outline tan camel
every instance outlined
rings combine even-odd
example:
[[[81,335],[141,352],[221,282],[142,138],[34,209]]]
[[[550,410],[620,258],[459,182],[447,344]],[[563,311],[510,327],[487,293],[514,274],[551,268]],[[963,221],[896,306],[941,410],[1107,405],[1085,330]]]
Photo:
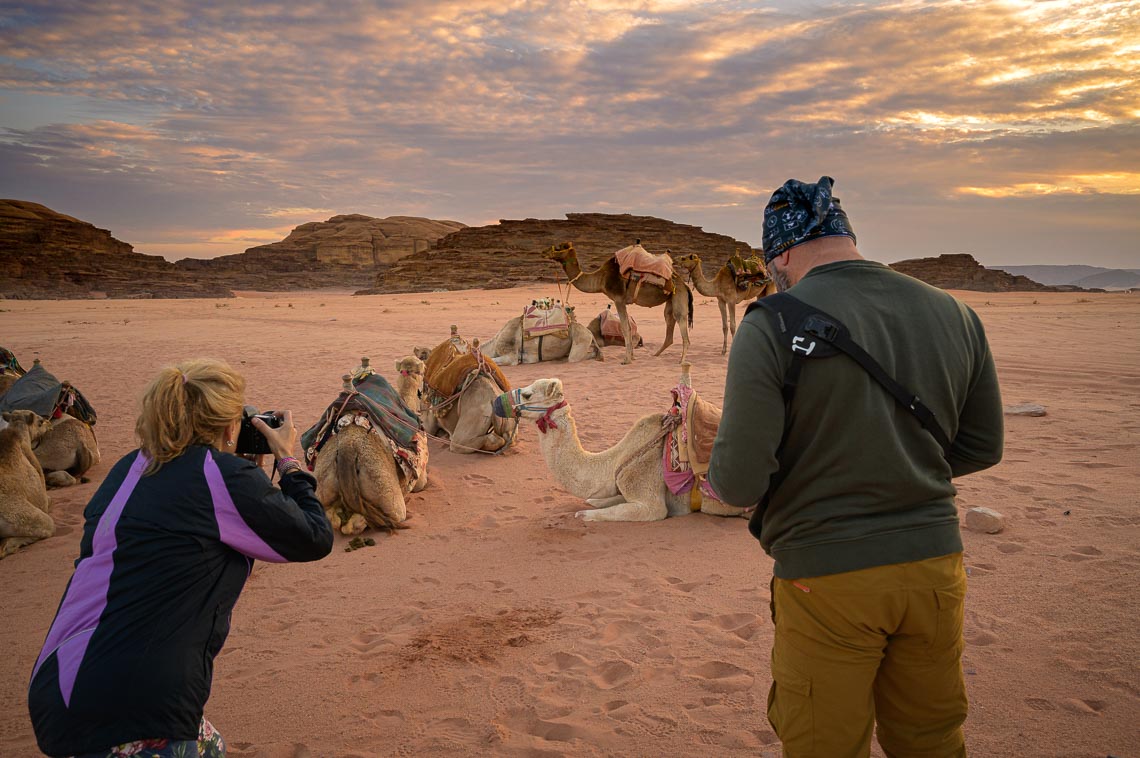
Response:
[[[590,330],[578,323],[575,317],[573,306],[565,306],[569,322],[566,337],[556,333],[537,336],[530,339],[523,339],[523,316],[514,317],[503,326],[491,341],[482,345],[480,349],[500,366],[509,366],[564,359],[570,362],[579,362],[592,358],[599,361],[604,360],[601,349]]]
[[[332,526],[347,535],[357,535],[367,527],[382,528],[391,531],[402,528],[407,516],[405,492],[421,492],[427,485],[427,452],[426,438],[422,440],[423,472],[415,481],[410,481],[401,467],[396,464],[390,442],[380,431],[359,425],[353,421],[332,435],[317,454],[313,470],[318,482],[316,495],[321,502]],[[413,411],[419,408],[419,394],[422,388],[424,364],[412,355],[395,362],[399,375],[395,388],[402,399]]]
[[[50,514],[50,499],[47,493],[43,472],[31,448],[50,429],[50,422],[31,411],[11,411],[3,413],[2,418],[8,424],[0,433],[0,559],[10,555],[21,547],[51,536],[56,529]]]
[[[517,411],[523,417],[534,419],[538,428],[540,445],[546,463],[562,487],[571,494],[585,499],[594,509],[578,511],[575,516],[590,521],[654,521],[691,512],[689,495],[674,495],[665,484],[662,466],[665,438],[662,433],[664,413],[648,414],[637,421],[620,442],[603,452],[591,453],[581,447],[574,418],[564,396],[562,382],[557,379],[539,379],[518,392],[523,404]],[[706,496],[701,503],[701,512],[724,516],[741,516],[745,510],[723,504]]]
[[[434,436],[442,429],[450,436],[450,452],[464,454],[481,450],[495,453],[508,445],[517,427],[517,421],[495,420],[491,404],[497,396],[511,389],[510,384],[495,362],[481,356],[477,339],[470,346],[452,327],[452,338],[432,349],[425,362],[425,397],[422,413],[427,434]],[[485,364],[476,377],[463,387],[467,377],[478,367],[481,359]],[[423,354],[424,348],[415,347],[413,352],[418,356]]]
[[[678,274],[673,277],[673,293],[667,293],[662,287],[646,282],[629,294],[616,259],[613,255],[598,268],[588,272],[581,269],[576,252],[571,243],[565,243],[547,250],[546,257],[559,263],[563,268],[573,286],[580,291],[590,293],[604,293],[614,304],[621,323],[626,349],[622,364],[632,363],[634,347],[628,322],[627,308],[630,304],[653,308],[665,304],[666,336],[664,342],[654,355],[658,356],[673,343],[674,325],[680,324],[683,345],[681,359],[685,360],[689,347],[689,336],[688,329],[692,324],[692,292]]]
[[[695,254],[685,254],[674,259],[675,265],[687,272],[697,292],[705,296],[716,297],[722,320],[723,341],[722,346],[722,355],[726,354],[731,334],[734,338],[736,327],[736,305],[741,302],[776,293],[776,285],[769,276],[765,281],[742,290],[737,287],[733,276],[727,265],[721,267],[712,280],[706,278],[703,271],[700,257]]]
[[[100,462],[100,454],[96,438],[92,428],[81,420],[71,416],[66,415],[52,422],[50,428],[32,449],[45,474],[47,486],[52,488],[71,486],[82,480],[83,474]]]

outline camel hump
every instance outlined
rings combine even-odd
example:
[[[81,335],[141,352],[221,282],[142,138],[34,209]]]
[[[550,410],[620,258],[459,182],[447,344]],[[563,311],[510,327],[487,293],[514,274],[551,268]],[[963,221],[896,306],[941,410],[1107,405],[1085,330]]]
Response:
[[[638,243],[619,250],[614,254],[619,266],[620,271],[623,276],[630,271],[658,276],[667,281],[673,278],[674,272],[673,260],[669,254],[656,255],[649,252]]]

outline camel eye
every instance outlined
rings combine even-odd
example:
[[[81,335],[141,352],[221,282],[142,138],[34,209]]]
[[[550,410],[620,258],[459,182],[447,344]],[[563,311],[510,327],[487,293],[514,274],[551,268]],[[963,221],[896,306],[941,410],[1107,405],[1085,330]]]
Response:
[[[532,398],[533,392],[529,391],[523,391],[522,394],[523,399],[528,400]]]

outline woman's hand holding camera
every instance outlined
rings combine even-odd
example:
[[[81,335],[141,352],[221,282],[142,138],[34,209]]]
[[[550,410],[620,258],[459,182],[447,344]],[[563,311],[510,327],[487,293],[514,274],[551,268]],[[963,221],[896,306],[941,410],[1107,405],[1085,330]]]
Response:
[[[299,433],[293,423],[291,411],[277,411],[273,414],[282,419],[281,425],[274,429],[260,419],[255,417],[251,419],[254,428],[264,436],[273,455],[278,459],[293,457],[299,437]]]

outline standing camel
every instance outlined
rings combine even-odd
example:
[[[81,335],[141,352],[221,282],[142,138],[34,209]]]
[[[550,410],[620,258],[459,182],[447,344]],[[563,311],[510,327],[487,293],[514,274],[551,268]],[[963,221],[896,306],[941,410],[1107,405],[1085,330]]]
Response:
[[[614,304],[619,317],[626,348],[622,364],[632,363],[634,346],[628,319],[627,306],[631,304],[651,308],[665,304],[666,336],[664,342],[654,355],[658,356],[673,343],[674,326],[679,323],[683,344],[681,362],[685,361],[689,347],[689,336],[688,329],[692,324],[692,292],[679,275],[675,274],[672,282],[673,290],[670,294],[662,287],[645,281],[630,293],[614,255],[593,271],[582,271],[575,250],[570,242],[547,250],[546,257],[559,263],[563,268],[573,286],[580,291],[588,293],[604,293]]]
[[[727,265],[721,267],[712,280],[707,279],[703,272],[700,257],[694,253],[676,257],[675,264],[687,273],[695,288],[701,295],[716,297],[722,320],[723,341],[722,346],[722,355],[726,354],[730,336],[734,337],[736,328],[736,305],[741,302],[776,293],[776,287],[771,278],[767,277],[761,282],[750,285],[743,290],[738,288],[732,274]]]

